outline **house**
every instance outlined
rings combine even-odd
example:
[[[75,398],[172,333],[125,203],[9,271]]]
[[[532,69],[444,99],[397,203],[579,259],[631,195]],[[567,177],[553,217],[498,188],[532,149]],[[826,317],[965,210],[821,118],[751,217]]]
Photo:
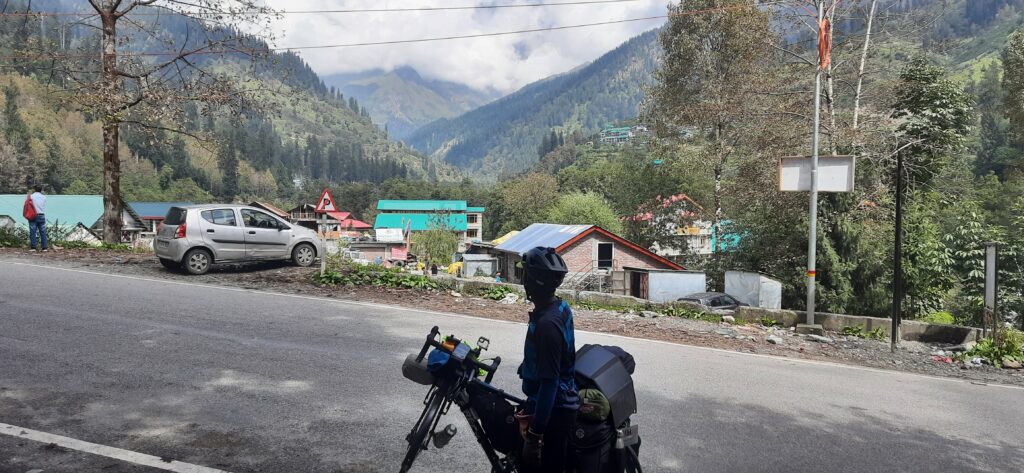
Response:
[[[464,250],[469,242],[482,241],[483,216],[485,208],[468,206],[466,201],[454,200],[379,200],[377,207],[378,213],[374,225],[374,229],[399,229],[410,232],[424,231],[435,228],[444,228],[456,233],[460,242],[460,251]]]
[[[280,211],[286,215],[282,217],[291,221],[296,224],[325,234],[327,239],[338,239],[344,236],[349,237],[359,237],[372,228],[369,224],[353,218],[350,212],[332,211],[321,213],[314,212],[316,207],[310,204],[302,204],[292,209],[288,212]]]
[[[45,215],[48,227],[57,227],[57,232],[51,232],[50,238],[54,240],[65,240],[68,236],[80,235],[84,238],[83,229],[98,238],[103,234],[103,224],[101,220],[104,210],[103,197],[99,195],[48,195]],[[126,206],[122,214],[123,224],[121,241],[135,244],[146,227],[142,219],[130,206]],[[22,216],[25,194],[6,194],[0,196],[0,216],[6,216],[14,220],[16,225],[27,227],[27,223]]]
[[[593,225],[564,225],[535,223],[495,247],[494,251],[499,261],[499,269],[507,282],[522,282],[522,270],[517,265],[526,251],[539,246],[554,248],[564,258],[569,270],[564,287],[602,290],[608,292],[621,292],[624,288],[624,268],[682,271],[681,266],[600,227]]]
[[[634,126],[614,127],[607,127],[601,130],[599,134],[599,140],[601,144],[613,144],[620,145],[633,142],[645,143],[650,135],[649,131],[645,126],[639,125]]]
[[[287,212],[269,203],[258,201],[254,201],[250,203],[249,202],[249,206],[259,208],[268,212],[282,219],[289,220],[291,215]]]
[[[145,229],[142,233],[148,233],[155,234],[158,226],[164,219],[171,207],[181,207],[188,206],[193,204],[189,202],[129,202],[128,205],[141,220]]]

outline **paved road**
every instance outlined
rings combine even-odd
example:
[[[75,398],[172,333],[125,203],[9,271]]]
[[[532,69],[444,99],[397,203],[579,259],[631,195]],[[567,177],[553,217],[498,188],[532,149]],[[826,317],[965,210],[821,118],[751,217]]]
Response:
[[[388,307],[36,267],[0,261],[0,422],[223,470],[275,472],[395,472],[404,449],[403,436],[419,412],[424,389],[402,378],[398,368],[405,354],[417,348],[431,326],[471,337],[486,335],[506,362],[496,384],[514,389],[524,325]],[[1024,390],[728,352],[580,332],[578,342],[622,345],[638,359],[639,414],[647,471],[736,472],[1024,471]],[[157,471],[148,468],[0,435],[0,471],[22,473],[33,468],[55,471]],[[422,455],[417,471],[488,471],[466,428],[447,448]]]

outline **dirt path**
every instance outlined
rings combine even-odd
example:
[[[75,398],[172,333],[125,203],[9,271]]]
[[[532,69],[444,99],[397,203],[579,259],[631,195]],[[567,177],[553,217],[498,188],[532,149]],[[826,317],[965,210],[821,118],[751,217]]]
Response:
[[[904,342],[896,353],[891,353],[887,342],[863,339],[835,333],[827,334],[828,341],[820,342],[794,333],[790,330],[751,325],[733,325],[673,317],[653,317],[653,313],[633,313],[575,308],[575,324],[577,329],[692,345],[794,358],[819,360],[930,375],[965,379],[977,382],[1024,385],[1024,370],[1002,370],[987,365],[973,366],[956,362],[946,363],[951,346]],[[311,279],[312,269],[295,267],[283,263],[219,266],[204,276],[191,276],[165,270],[152,255],[109,250],[63,250],[40,254],[14,249],[0,249],[0,257],[4,260],[82,269],[102,272],[278,292],[378,303],[512,321],[524,321],[530,306],[524,303],[504,304],[489,299],[445,291],[424,291],[371,287],[334,287],[315,284]]]

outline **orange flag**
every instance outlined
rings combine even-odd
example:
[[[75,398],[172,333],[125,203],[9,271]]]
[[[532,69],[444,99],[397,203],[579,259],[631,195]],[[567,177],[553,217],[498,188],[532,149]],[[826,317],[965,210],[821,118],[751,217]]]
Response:
[[[823,18],[819,24],[818,39],[819,43],[818,47],[819,51],[819,67],[823,70],[827,70],[830,64],[831,40],[831,26],[829,21],[827,18]]]

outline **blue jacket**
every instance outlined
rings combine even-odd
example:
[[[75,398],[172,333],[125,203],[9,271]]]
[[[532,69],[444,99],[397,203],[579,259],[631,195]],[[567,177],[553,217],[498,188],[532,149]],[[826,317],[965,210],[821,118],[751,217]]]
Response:
[[[542,402],[550,400],[537,398],[543,384],[557,384],[554,395],[554,408],[577,409],[579,405],[579,398],[574,378],[575,374],[575,346],[572,310],[566,302],[556,298],[531,312],[524,349],[524,360],[518,371],[523,381],[522,387],[529,400],[537,404],[538,410],[543,410]]]

